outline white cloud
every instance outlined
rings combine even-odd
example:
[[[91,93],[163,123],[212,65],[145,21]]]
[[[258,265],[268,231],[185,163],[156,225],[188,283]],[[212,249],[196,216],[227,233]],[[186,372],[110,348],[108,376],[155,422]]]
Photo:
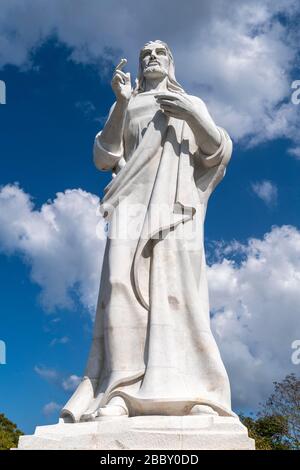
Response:
[[[53,346],[59,344],[65,344],[69,342],[70,340],[70,338],[66,336],[64,336],[60,338],[55,338],[50,342],[50,346]]]
[[[275,184],[268,180],[264,180],[264,181],[253,183],[251,186],[254,193],[268,206],[272,206],[276,204],[277,203],[278,191],[277,187]]]
[[[58,371],[52,368],[48,368],[44,366],[35,366],[34,369],[35,372],[43,379],[50,382],[55,382],[58,380],[59,376],[59,375]]]
[[[53,401],[52,401],[48,403],[43,407],[43,413],[47,416],[48,416],[56,412],[62,408],[62,406],[57,403]]]
[[[295,157],[296,157],[296,159],[300,160],[300,147],[296,147],[289,149],[289,153]]]
[[[102,254],[105,242],[102,219],[98,211],[99,198],[80,189],[76,190],[67,190],[63,193],[58,193],[55,199],[42,205],[40,209],[35,208],[30,196],[16,185],[6,185],[0,189],[0,251],[9,254],[19,254],[31,268],[31,280],[41,287],[41,300],[44,308],[51,310],[58,308],[72,308],[74,296],[93,314],[95,309],[97,292],[99,284]]]
[[[291,226],[273,227],[262,239],[251,239],[244,245],[228,247],[227,253],[231,253],[230,259],[225,259],[214,264],[208,269],[211,307],[213,311],[212,325],[229,373],[233,394],[235,408],[256,408],[258,403],[266,399],[272,388],[272,381],[281,379],[290,371],[298,372],[297,367],[292,364],[291,357],[293,351],[291,347],[292,342],[300,337],[300,231]],[[234,263],[233,258],[240,260]]]
[[[81,377],[80,377],[76,375],[70,375],[69,377],[65,378],[62,382],[62,386],[65,391],[74,391],[77,387],[81,381]]]
[[[72,58],[76,61],[97,63],[101,57],[101,76],[108,71],[105,60],[116,62],[122,54],[128,58],[128,66],[132,73],[136,74],[138,50],[146,40],[159,38],[167,41],[173,49],[177,66],[178,77],[189,91],[203,97],[219,123],[228,129],[235,139],[248,139],[253,146],[266,140],[282,137],[291,138],[299,147],[298,126],[300,108],[291,104],[291,84],[297,77],[291,75],[296,60],[299,41],[297,18],[300,9],[298,0],[248,0],[243,2],[232,0],[229,9],[227,0],[191,0],[187,3],[176,0],[150,0],[146,2],[111,0],[92,0],[88,2],[63,0],[2,0],[0,16],[0,64],[12,63],[21,66],[30,60],[30,51],[55,32],[59,40],[73,49]]]
[[[86,101],[79,101],[75,103],[75,107],[83,114],[87,117],[90,118],[97,119],[94,117],[96,112],[96,108],[92,102],[88,100],[84,100]]]
[[[51,367],[41,366],[34,366],[34,371],[44,380],[52,384],[54,384],[60,387],[66,391],[74,391],[81,381],[81,377],[77,376],[76,374],[72,374],[68,376],[66,376],[60,371],[56,369]]]

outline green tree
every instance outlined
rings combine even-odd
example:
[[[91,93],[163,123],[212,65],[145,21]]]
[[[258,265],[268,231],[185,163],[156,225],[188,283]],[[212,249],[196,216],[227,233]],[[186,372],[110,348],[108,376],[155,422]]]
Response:
[[[248,429],[249,436],[255,440],[256,450],[285,450],[292,449],[287,437],[288,433],[288,423],[284,416],[277,415],[273,415],[271,416],[262,416],[256,418],[241,416],[241,420]]]
[[[4,414],[0,413],[0,450],[7,450],[14,447],[17,447],[19,437],[23,434],[17,427],[17,425],[10,421]]]
[[[287,450],[300,449],[300,379],[294,374],[289,374],[280,382],[274,382],[274,391],[263,405],[260,406],[260,410],[255,418],[251,417],[241,416],[242,421],[248,429],[250,437],[255,439],[257,449],[266,450]]]
[[[296,378],[296,374],[292,373],[287,375],[282,382],[274,382],[274,391],[263,406],[260,414],[263,416],[271,416],[276,414],[285,418],[288,424],[287,438],[290,444],[293,449],[300,449],[300,378]]]

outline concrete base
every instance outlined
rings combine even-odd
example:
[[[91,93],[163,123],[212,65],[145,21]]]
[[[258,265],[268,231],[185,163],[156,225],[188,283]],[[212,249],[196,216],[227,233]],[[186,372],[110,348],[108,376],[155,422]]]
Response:
[[[60,449],[121,450],[202,450],[255,450],[254,440],[249,438],[246,427],[242,425],[238,418],[213,415],[207,416],[202,416],[148,416],[103,418],[99,421],[72,424],[61,422],[55,425],[37,427],[34,435],[20,436],[18,449]]]

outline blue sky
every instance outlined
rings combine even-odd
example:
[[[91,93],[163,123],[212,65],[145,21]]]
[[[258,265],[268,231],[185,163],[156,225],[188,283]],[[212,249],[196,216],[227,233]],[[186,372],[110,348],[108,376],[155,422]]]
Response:
[[[114,98],[109,80],[114,66],[122,56],[129,57],[128,67],[134,79],[138,50],[146,40],[158,38],[168,41],[174,53],[178,79],[189,93],[202,96],[218,123],[227,129],[234,139],[234,153],[225,178],[211,198],[206,219],[206,231],[214,331],[231,378],[234,409],[255,410],[258,402],[267,397],[273,380],[282,378],[287,372],[300,370],[291,361],[291,341],[300,338],[299,314],[300,302],[300,200],[299,107],[291,103],[291,82],[300,78],[297,32],[294,23],[297,13],[297,2],[243,2],[243,8],[233,1],[233,13],[229,16],[222,1],[204,2],[196,8],[193,1],[186,2],[200,14],[195,20],[187,11],[184,21],[179,8],[173,8],[167,24],[160,16],[153,26],[150,7],[136,7],[135,14],[120,2],[103,2],[102,9],[96,1],[77,2],[71,22],[68,18],[68,1],[53,2],[51,11],[43,13],[38,1],[4,1],[0,25],[0,79],[6,82],[8,103],[0,106],[0,286],[0,340],[6,341],[7,363],[0,366],[0,409],[26,433],[33,432],[35,425],[56,422],[59,407],[65,403],[83,372],[91,339],[92,327],[104,242],[96,233],[96,226],[102,227],[97,210],[97,199],[110,178],[110,173],[99,173],[92,163],[92,147],[94,136],[102,126]],[[157,1],[150,2],[155,13]],[[118,32],[111,33],[112,23]],[[21,7],[28,3],[25,14]],[[207,43],[203,47],[202,33]]]

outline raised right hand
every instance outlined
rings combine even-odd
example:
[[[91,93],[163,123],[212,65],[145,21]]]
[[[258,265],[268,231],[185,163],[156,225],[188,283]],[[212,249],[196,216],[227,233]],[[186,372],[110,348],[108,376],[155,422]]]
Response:
[[[115,71],[111,83],[112,88],[116,96],[117,100],[122,101],[124,100],[128,102],[131,96],[132,92],[130,73],[123,73],[122,68],[127,64],[127,59],[122,59],[115,69]]]

